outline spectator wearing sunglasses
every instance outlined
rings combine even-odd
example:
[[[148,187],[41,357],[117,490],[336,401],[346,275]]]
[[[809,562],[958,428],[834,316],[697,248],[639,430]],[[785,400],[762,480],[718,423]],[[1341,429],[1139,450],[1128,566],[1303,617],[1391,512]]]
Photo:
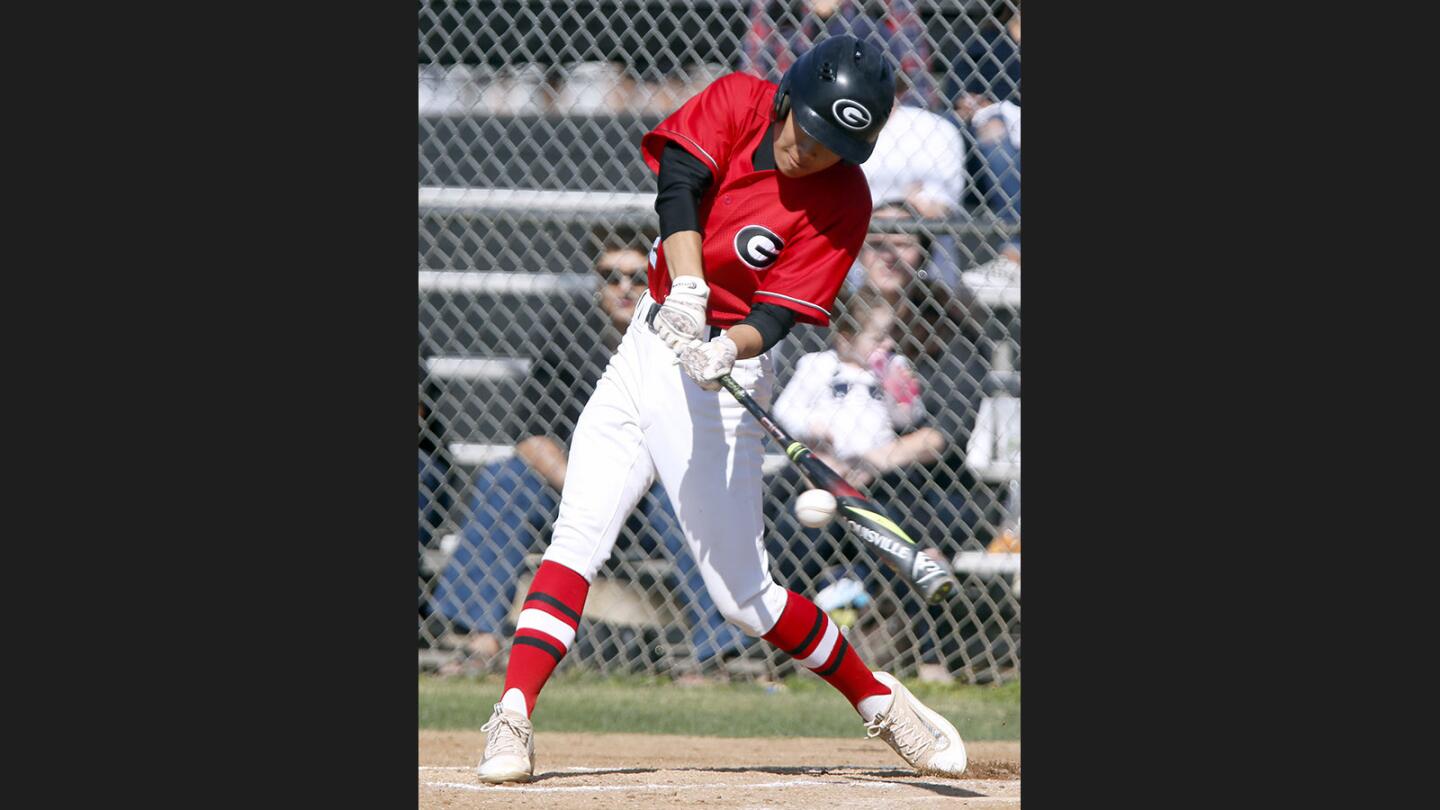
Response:
[[[469,506],[456,548],[435,587],[430,609],[448,619],[471,660],[447,667],[444,674],[484,668],[494,660],[513,631],[507,624],[526,553],[542,548],[538,541],[558,510],[558,496],[566,484],[569,442],[581,412],[631,320],[638,299],[647,288],[648,242],[624,229],[619,234],[598,236],[601,246],[593,267],[596,275],[595,310],[581,323],[573,324],[573,340],[537,340],[542,349],[520,391],[510,428],[518,436],[513,457],[483,466],[476,473]],[[655,484],[631,514],[620,542],[628,536],[647,554],[663,556],[674,561],[678,601],[690,631],[692,656],[699,665],[709,666],[740,653],[753,640],[725,621],[707,592],[666,494]]]

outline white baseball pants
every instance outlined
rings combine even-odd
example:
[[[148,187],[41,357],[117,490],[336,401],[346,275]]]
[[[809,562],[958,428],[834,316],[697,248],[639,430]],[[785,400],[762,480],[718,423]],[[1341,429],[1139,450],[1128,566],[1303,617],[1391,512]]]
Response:
[[[762,494],[763,427],[727,391],[707,392],[689,378],[678,364],[674,353],[650,330],[645,317],[655,304],[647,291],[637,304],[632,322],[581,415],[571,441],[567,475],[556,524],[544,558],[578,572],[589,582],[610,556],[624,521],[658,474],[711,596],[724,617],[750,635],[761,636],[773,627],[786,603],[786,590],[773,581],[763,539]],[[737,361],[730,375],[766,408],[772,397],[773,369],[768,355]]]

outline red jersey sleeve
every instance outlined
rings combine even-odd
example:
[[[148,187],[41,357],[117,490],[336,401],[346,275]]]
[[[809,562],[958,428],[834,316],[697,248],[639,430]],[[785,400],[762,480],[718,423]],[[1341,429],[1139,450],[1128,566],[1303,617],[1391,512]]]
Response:
[[[856,200],[855,204],[836,206],[836,216],[810,229],[785,248],[776,264],[763,276],[753,297],[753,303],[768,303],[786,307],[796,312],[797,321],[822,326],[829,326],[832,304],[861,249],[867,234],[872,211],[863,175],[857,168],[854,174],[859,177],[858,187],[851,183],[847,195],[836,198]]]
[[[703,162],[717,180],[723,175],[738,140],[742,139],[742,126],[746,112],[754,106],[757,92],[770,85],[762,80],[739,73],[732,73],[717,79],[642,137],[641,148],[643,159],[652,171],[658,173],[661,154],[667,142],[674,142]]]

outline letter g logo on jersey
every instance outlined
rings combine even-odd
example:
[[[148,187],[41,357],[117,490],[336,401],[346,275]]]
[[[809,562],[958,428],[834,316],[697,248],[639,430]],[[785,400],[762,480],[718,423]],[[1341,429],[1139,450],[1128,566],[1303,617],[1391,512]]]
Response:
[[[734,245],[737,255],[745,264],[753,269],[762,270],[773,265],[784,246],[783,241],[772,231],[760,225],[750,225],[741,229],[735,236]]]
[[[870,126],[873,120],[870,111],[862,105],[854,101],[842,98],[834,102],[832,106],[832,112],[836,120],[844,126],[853,130],[860,131]]]

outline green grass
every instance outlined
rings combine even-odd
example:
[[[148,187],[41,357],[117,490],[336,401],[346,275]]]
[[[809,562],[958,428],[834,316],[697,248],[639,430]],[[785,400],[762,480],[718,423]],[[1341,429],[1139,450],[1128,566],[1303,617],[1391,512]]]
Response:
[[[861,721],[842,695],[821,680],[807,676],[791,677],[772,691],[757,683],[717,683],[698,686],[678,686],[665,679],[566,674],[553,677],[542,693],[533,719],[538,732],[619,732],[718,736],[722,737],[783,736],[851,737],[864,733]],[[1018,680],[998,686],[920,684],[906,681],[906,685],[928,706],[952,720],[966,740],[1020,740],[1020,686]],[[418,691],[419,725],[421,729],[478,729],[488,718],[504,684],[500,678],[443,678],[420,676]]]

